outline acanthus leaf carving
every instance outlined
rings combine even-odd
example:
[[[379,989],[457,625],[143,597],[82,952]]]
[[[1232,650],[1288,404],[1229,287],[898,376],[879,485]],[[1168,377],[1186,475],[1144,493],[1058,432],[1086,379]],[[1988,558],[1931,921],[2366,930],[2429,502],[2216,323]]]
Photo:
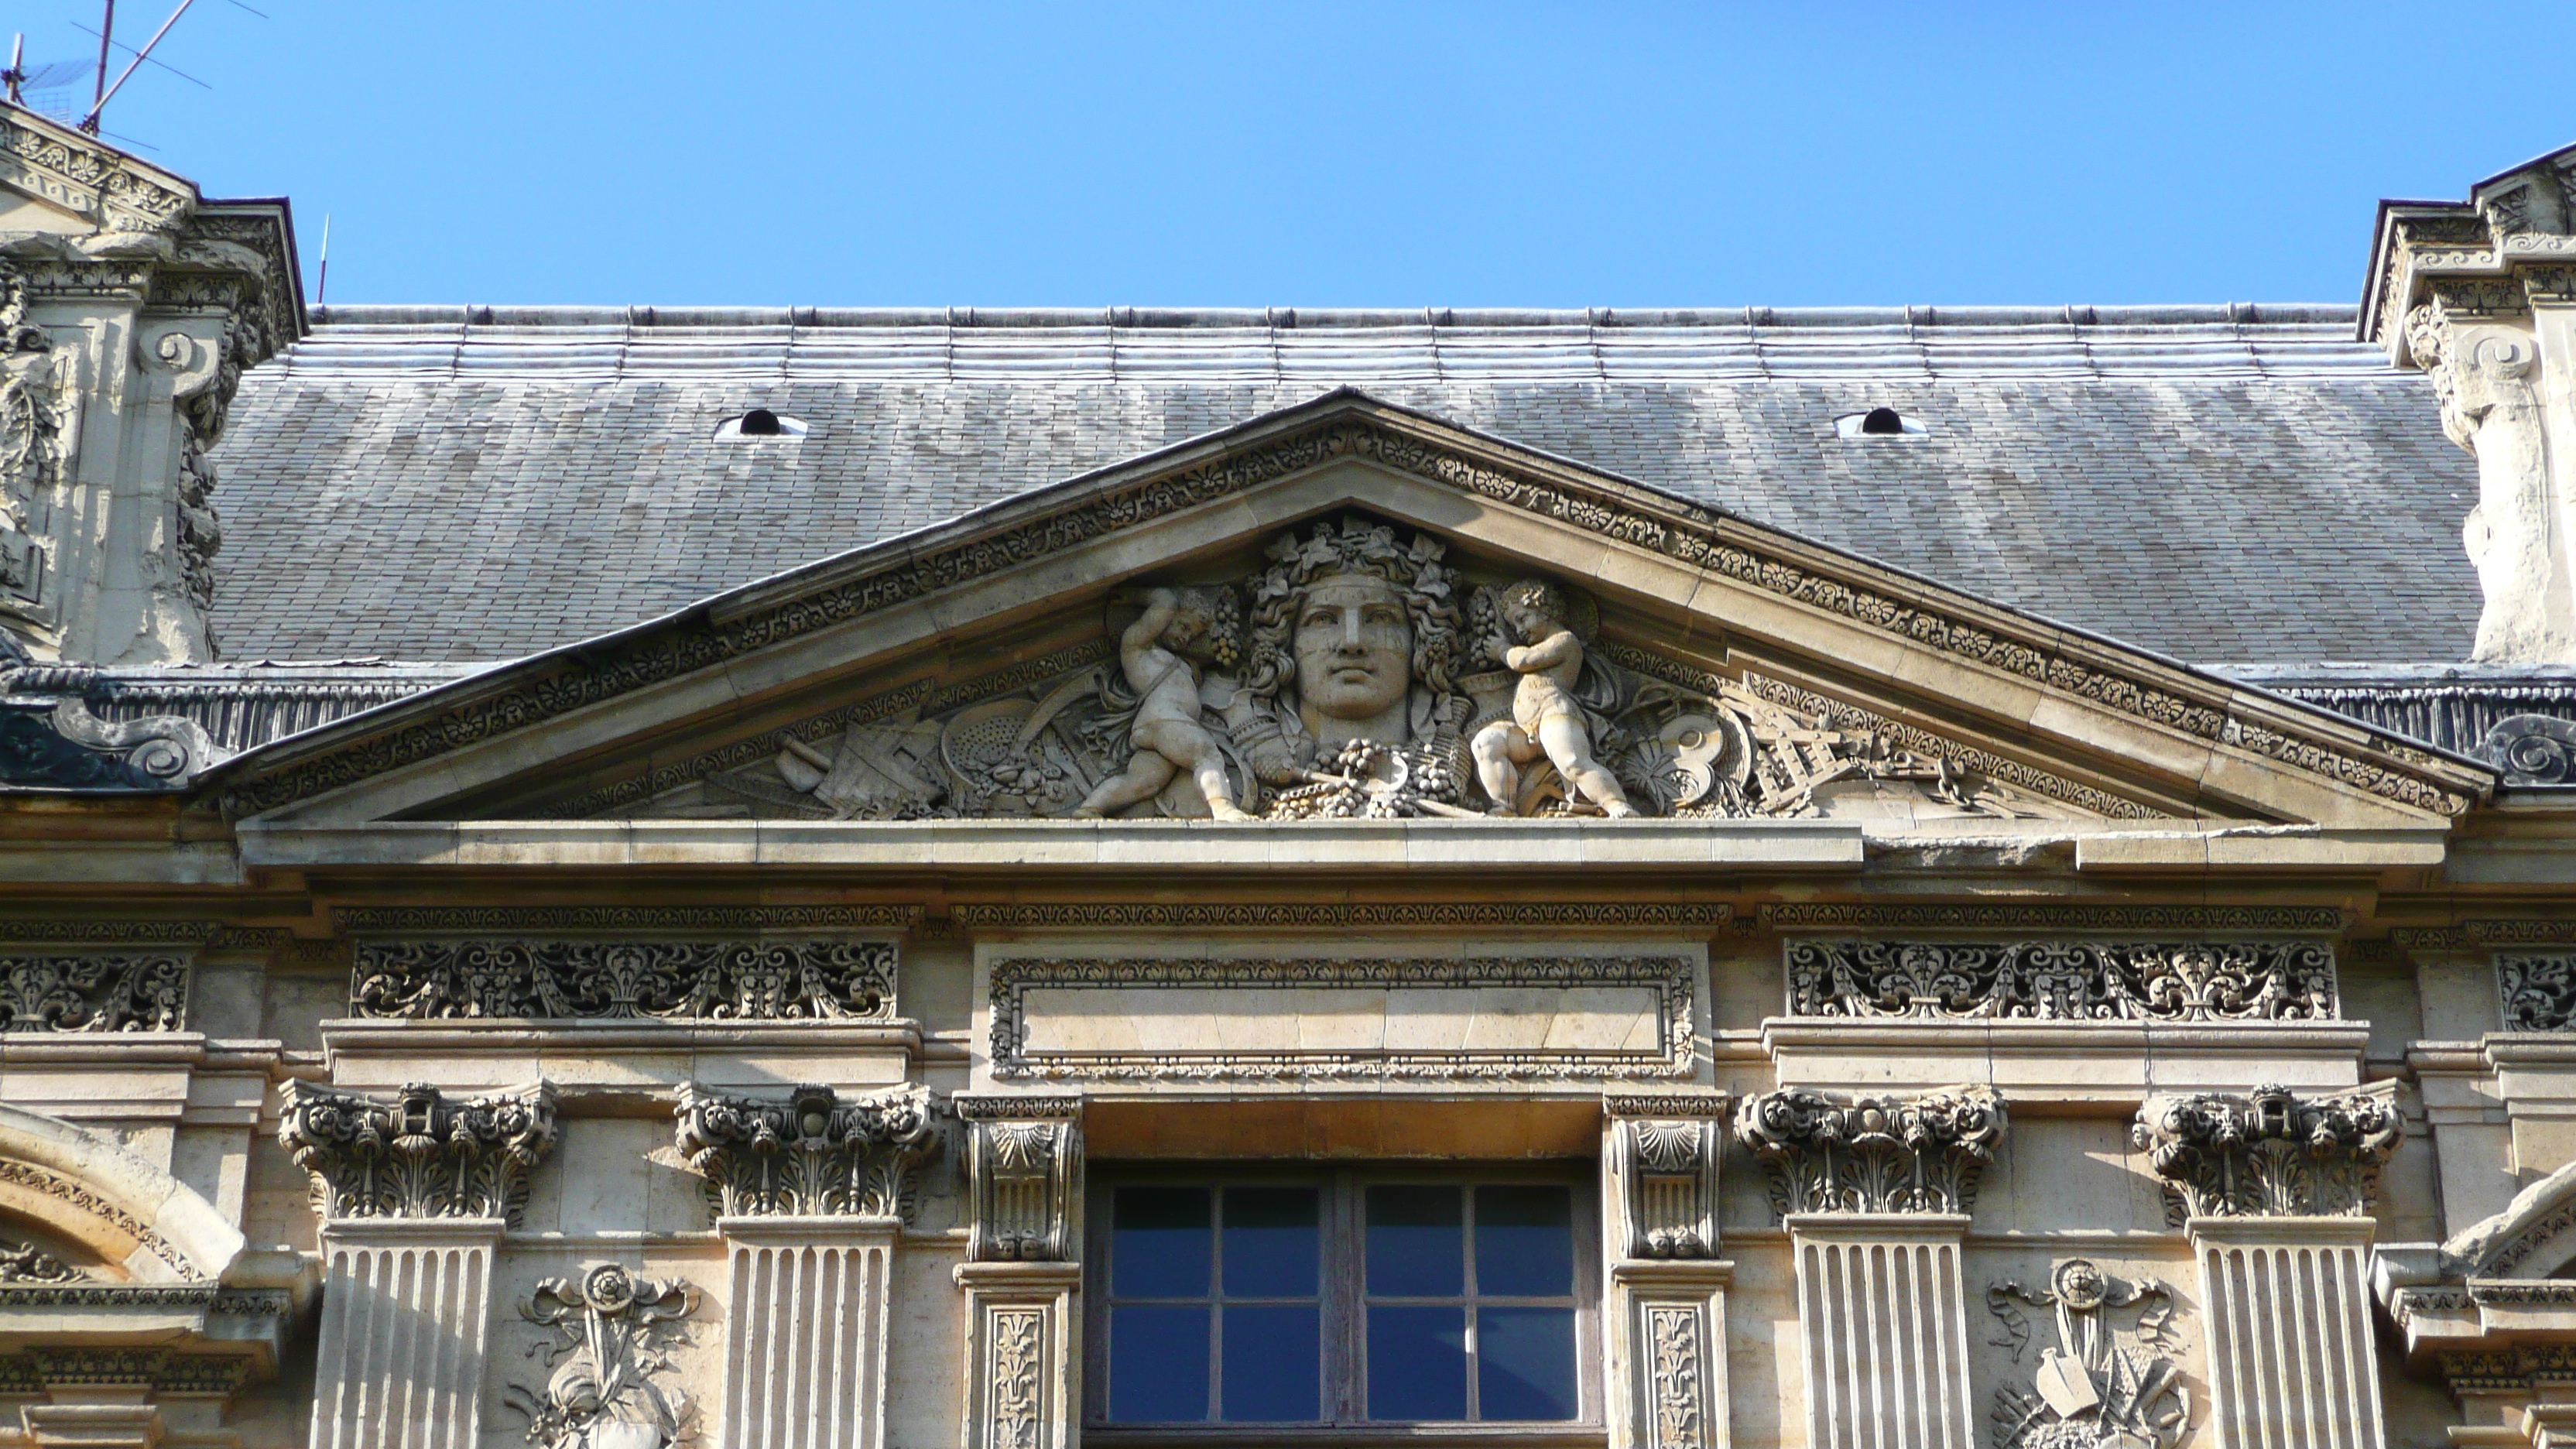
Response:
[[[1076,1221],[1083,1163],[1079,1097],[979,1095],[954,1097],[951,1103],[966,1126],[972,1217],[969,1259],[978,1262],[1070,1262],[1077,1256]]]
[[[2186,942],[2028,941],[2009,943],[1808,939],[1786,943],[1791,1016],[1867,1019],[2191,1022],[2332,1020],[2338,1015],[2333,947],[2325,942]]]
[[[710,1205],[719,1216],[770,1215],[848,1215],[911,1219],[916,1213],[915,1172],[940,1149],[936,1105],[926,1088],[904,1085],[842,1098],[828,1087],[803,1085],[782,1099],[717,1095],[690,1083],[683,1084],[677,1110],[677,1149],[705,1180]]]
[[[516,1094],[452,1100],[430,1085],[407,1084],[392,1102],[291,1080],[280,1113],[279,1139],[298,1167],[311,1175],[316,1209],[325,1219],[473,1217],[515,1221],[528,1193],[528,1173],[551,1151],[556,1135],[553,1089],[544,1082]]]
[[[1969,1085],[1914,1097],[1838,1097],[1809,1088],[1785,1088],[1744,1098],[1734,1116],[1734,1133],[1769,1172],[1772,1204],[1777,1213],[1893,1213],[1964,1214],[1970,1210],[1979,1174],[1991,1161],[2008,1125],[2005,1104],[1989,1087]]]
[[[2360,1216],[2366,1214],[2381,1168],[2399,1144],[2402,1123],[2386,1091],[2367,1090],[2304,1098],[2285,1087],[2266,1085],[2245,1096],[2216,1093],[2152,1098],[2141,1108],[2131,1133],[2135,1146],[2150,1153],[2152,1165],[2193,1217],[2296,1216]]]

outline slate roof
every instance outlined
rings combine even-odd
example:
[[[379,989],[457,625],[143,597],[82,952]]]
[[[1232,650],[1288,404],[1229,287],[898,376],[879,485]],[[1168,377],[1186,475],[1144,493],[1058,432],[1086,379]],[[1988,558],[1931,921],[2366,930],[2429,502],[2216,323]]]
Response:
[[[1935,577],[1957,587],[2195,662],[2452,661],[2467,651],[2479,600],[2458,532],[2476,491],[2473,461],[2443,438],[2429,385],[2353,338],[2351,307],[1671,312],[1667,313],[901,312],[316,308],[312,336],[245,378],[219,458],[225,533],[215,631],[228,659],[497,660],[592,637],[760,577],[1296,403],[1341,384]],[[806,437],[758,442],[714,437],[717,422],[755,405],[805,420]],[[1893,405],[1930,430],[1905,439],[1840,439],[1835,417]]]

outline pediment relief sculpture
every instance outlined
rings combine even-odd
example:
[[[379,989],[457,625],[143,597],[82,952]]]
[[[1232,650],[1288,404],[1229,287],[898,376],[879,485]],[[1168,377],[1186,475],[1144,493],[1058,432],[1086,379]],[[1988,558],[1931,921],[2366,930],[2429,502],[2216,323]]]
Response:
[[[1785,818],[1883,813],[1892,795],[1916,816],[2089,818],[2141,812],[2129,803],[1858,712],[1759,676],[1731,680],[1604,637],[1598,600],[1558,578],[1460,561],[1433,535],[1353,515],[1285,531],[1266,541],[1263,566],[1237,577],[1146,582],[1112,596],[1098,637],[1039,675],[1009,670],[980,698],[942,689],[932,709],[857,710],[839,733],[787,731],[775,756],[709,773],[704,783],[623,813],[873,820],[970,818],[1387,819],[1428,816]]]

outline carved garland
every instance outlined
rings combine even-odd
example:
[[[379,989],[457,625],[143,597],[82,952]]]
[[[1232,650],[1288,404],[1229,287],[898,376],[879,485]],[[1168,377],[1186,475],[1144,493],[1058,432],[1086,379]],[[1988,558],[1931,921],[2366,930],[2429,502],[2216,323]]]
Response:
[[[359,1017],[414,1020],[659,1018],[669,1020],[891,1020],[894,1013],[896,947],[890,942],[836,940],[652,941],[455,939],[424,941],[366,941],[357,945],[351,1011]]]
[[[718,624],[656,634],[618,649],[557,662],[553,675],[452,706],[436,717],[297,761],[233,787],[223,804],[235,816],[265,811],[432,757],[845,621],[924,597],[1258,485],[1345,458],[1364,458],[1647,549],[1771,593],[2201,738],[2249,751],[2409,807],[2445,815],[2463,814],[2476,799],[2429,774],[2435,756],[2375,734],[2366,753],[2236,716],[2222,693],[2188,697],[2079,658],[2036,631],[2025,641],[1912,602],[1834,580],[1729,536],[1738,526],[1704,509],[1671,504],[1657,517],[1624,492],[1557,483],[1494,467],[1373,420],[1338,418],[1171,474],[1142,480],[1000,533],[889,560],[874,573]]]
[[[2331,947],[2320,942],[2148,943],[2045,941],[1993,944],[1794,939],[1786,944],[1789,1014],[1800,1017],[1958,1021],[2004,1019],[2167,1022],[2320,1021],[2337,1017],[2335,962]]]
[[[1590,958],[1339,958],[1236,961],[1143,959],[1002,958],[990,968],[990,1055],[995,1079],[1175,1081],[1345,1079],[1360,1080],[1503,1080],[1678,1077],[1689,1075],[1693,1058],[1693,962],[1679,955]],[[1374,988],[1647,987],[1657,998],[1660,1041],[1655,1051],[1570,1049],[1472,1053],[1440,1050],[1364,1052],[1279,1050],[1183,1055],[1142,1051],[1054,1056],[1027,1051],[1024,995],[1031,988],[1214,987],[1245,990],[1353,987]]]

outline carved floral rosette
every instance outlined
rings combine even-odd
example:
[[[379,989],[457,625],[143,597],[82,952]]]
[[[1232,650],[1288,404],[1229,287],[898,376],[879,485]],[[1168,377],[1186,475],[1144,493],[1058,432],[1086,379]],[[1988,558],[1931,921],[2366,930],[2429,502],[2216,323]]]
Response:
[[[514,1221],[526,1198],[529,1172],[551,1151],[556,1135],[553,1089],[543,1082],[516,1094],[453,1100],[429,1085],[408,1084],[389,1102],[293,1080],[286,1085],[278,1138],[297,1166],[312,1175],[315,1206],[325,1219],[472,1217]]]
[[[826,1086],[801,1085],[784,1098],[731,1097],[710,1093],[692,1084],[683,1084],[677,1109],[677,1148],[704,1180],[710,1205],[720,1216],[775,1215],[844,1215],[910,1219],[915,1211],[914,1172],[940,1148],[937,1105],[926,1088],[905,1085],[843,1099]]]
[[[1860,940],[1790,940],[1786,948],[1791,1016],[1859,1019],[2131,1021],[2174,1023],[2331,1020],[2338,1016],[2334,951],[2325,941],[2173,943],[2045,940],[2005,944]]]
[[[2400,1143],[2401,1121],[2386,1091],[2367,1090],[2322,1097],[2301,1097],[2283,1086],[2265,1086],[2246,1096],[2211,1094],[2151,1098],[2141,1109],[2131,1134],[2137,1147],[2150,1153],[2152,1165],[2193,1217],[2298,1216],[2360,1216],[2366,1214],[2381,1168]]]
[[[892,942],[818,938],[708,941],[475,938],[360,942],[353,976],[352,1011],[362,1017],[417,1020],[658,1018],[736,1021],[889,1019],[894,1011],[896,948]]]
[[[1744,1098],[1734,1117],[1735,1136],[1763,1163],[1770,1176],[1772,1205],[1778,1213],[1967,1213],[1979,1174],[1991,1161],[2008,1125],[2004,1103],[1991,1089],[1973,1084],[1912,1098],[1872,1097],[1840,1098],[1808,1088],[1781,1089]]]
[[[0,982],[0,1028],[12,1032],[173,1032],[182,1030],[191,976],[190,960],[184,953],[130,952],[11,954],[0,958],[7,975]]]

